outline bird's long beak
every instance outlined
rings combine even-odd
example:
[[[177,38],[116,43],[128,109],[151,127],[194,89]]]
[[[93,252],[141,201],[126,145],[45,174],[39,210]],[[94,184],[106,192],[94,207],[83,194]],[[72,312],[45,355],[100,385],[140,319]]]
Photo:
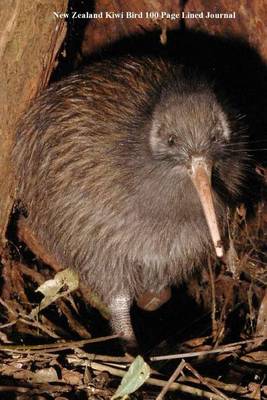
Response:
[[[211,167],[207,163],[204,158],[198,157],[194,157],[192,160],[190,174],[193,183],[197,191],[204,213],[206,220],[210,233],[217,257],[223,257],[224,251],[218,226],[217,218],[216,217],[211,187]]]

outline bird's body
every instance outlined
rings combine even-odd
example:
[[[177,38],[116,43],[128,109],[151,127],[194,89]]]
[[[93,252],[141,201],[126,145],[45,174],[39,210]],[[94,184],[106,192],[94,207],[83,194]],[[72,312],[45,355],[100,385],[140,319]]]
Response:
[[[187,74],[181,67],[170,61],[157,58],[142,58],[127,57],[116,60],[98,62],[53,85],[40,96],[22,120],[13,156],[18,177],[18,198],[22,200],[28,211],[27,223],[43,246],[64,266],[71,266],[79,271],[91,288],[96,291],[111,308],[116,320],[119,307],[128,309],[132,301],[146,291],[157,292],[188,277],[194,267],[199,267],[205,257],[213,248],[210,232],[199,197],[189,173],[193,159],[201,159],[213,170],[211,178],[215,210],[220,229],[224,230],[226,219],[226,209],[242,191],[247,164],[247,153],[235,113],[230,112],[217,98],[211,85],[196,74]],[[124,327],[123,316],[122,323],[114,324],[117,331]]]

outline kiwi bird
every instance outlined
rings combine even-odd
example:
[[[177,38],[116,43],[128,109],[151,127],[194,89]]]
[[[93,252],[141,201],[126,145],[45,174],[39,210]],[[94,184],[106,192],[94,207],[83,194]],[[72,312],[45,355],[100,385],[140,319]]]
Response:
[[[158,57],[125,57],[98,61],[53,84],[39,96],[22,119],[17,134],[13,157],[17,180],[17,198],[23,202],[28,212],[26,223],[43,246],[63,266],[75,268],[90,288],[100,295],[111,311],[111,324],[115,332],[121,333],[128,346],[135,346],[136,340],[130,317],[130,308],[133,301],[147,292],[157,292],[190,278],[193,270],[201,267],[208,254],[214,252],[221,258],[224,252],[221,238],[226,231],[226,207],[233,207],[244,191],[249,161],[245,128],[241,126],[238,113],[229,106],[227,99],[216,92],[213,83],[195,70],[178,65],[174,61]]]

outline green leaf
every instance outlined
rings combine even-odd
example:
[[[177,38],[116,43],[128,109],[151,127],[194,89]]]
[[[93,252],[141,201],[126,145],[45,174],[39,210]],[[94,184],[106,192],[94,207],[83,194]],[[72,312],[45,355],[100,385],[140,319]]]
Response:
[[[124,376],[115,394],[113,395],[111,400],[126,396],[134,392],[145,383],[145,381],[149,378],[150,374],[150,369],[149,365],[145,362],[141,356],[137,356]]]

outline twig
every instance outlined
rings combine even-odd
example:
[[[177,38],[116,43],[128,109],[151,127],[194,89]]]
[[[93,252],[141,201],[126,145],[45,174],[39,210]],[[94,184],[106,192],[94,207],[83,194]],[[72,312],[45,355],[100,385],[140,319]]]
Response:
[[[237,384],[232,384],[223,382],[212,378],[206,377],[205,380],[214,386],[220,389],[222,389],[226,392],[229,392],[241,395],[246,395],[249,399],[248,391],[247,387],[242,387]],[[179,378],[179,382],[183,382],[189,384],[192,382],[193,384],[199,383],[199,379],[195,377],[187,376],[182,376]]]
[[[87,339],[78,341],[74,341],[58,343],[47,344],[37,345],[0,345],[0,351],[8,351],[16,353],[24,353],[37,352],[41,350],[46,352],[53,351],[62,351],[71,348],[71,349],[84,346],[84,345],[89,344],[101,342],[115,339],[119,337],[119,335],[110,335],[112,336],[99,337],[101,338]]]
[[[59,301],[59,305],[62,312],[66,318],[67,318],[69,327],[81,337],[88,338],[88,339],[91,338],[91,334],[87,331],[85,327],[80,324],[78,320],[74,318],[72,313],[71,311],[66,304],[64,299],[60,299]]]
[[[77,366],[89,367],[95,370],[103,372],[105,371],[115,376],[122,377],[124,376],[125,372],[119,369],[115,368],[95,362],[91,362],[87,360],[80,360],[74,356],[68,356],[67,359],[68,362]],[[202,399],[206,398],[216,400],[222,400],[222,396],[215,394],[211,392],[184,384],[174,382],[169,386],[169,390],[178,391],[199,397]],[[148,384],[159,387],[165,387],[166,381],[160,379],[154,378],[150,378],[145,382]],[[235,400],[232,398],[227,398],[227,400]]]
[[[200,383],[201,383],[206,386],[213,392],[225,400],[229,400],[229,397],[225,395],[219,390],[214,386],[211,384],[194,369],[190,364],[186,363],[185,366],[189,371],[199,379]]]
[[[128,356],[121,356],[123,357],[117,356],[101,355],[92,353],[88,353],[83,350],[79,348],[75,350],[76,354],[81,358],[84,358],[88,360],[97,361],[101,361],[107,363],[127,363],[127,365],[130,361]]]
[[[157,397],[156,400],[163,400],[163,399],[165,395],[168,391],[170,387],[175,381],[182,371],[185,365],[186,364],[184,360],[182,360],[174,372],[169,379],[166,384],[161,391]]]
[[[157,361],[170,360],[186,358],[191,358],[195,357],[209,355],[209,354],[224,353],[233,352],[239,349],[239,347],[237,346],[232,346],[234,347],[223,348],[219,348],[210,350],[206,350],[193,352],[176,354],[170,355],[160,356],[156,356],[150,357],[150,361]]]
[[[10,313],[11,314],[17,316],[17,313],[3,300],[0,296],[0,304],[7,309]]]
[[[5,328],[9,327],[17,323],[17,319],[15,320],[5,324],[0,325],[0,330],[4,329]]]
[[[57,334],[53,332],[49,329],[47,328],[42,324],[36,321],[34,321],[19,317],[20,318],[16,321],[19,322],[21,322],[27,325],[33,326],[34,327],[40,330],[41,330],[47,334],[51,337],[55,339],[59,339],[60,338]]]
[[[199,351],[193,352],[176,354],[170,355],[158,356],[154,356],[150,357],[150,361],[158,361],[169,360],[185,358],[189,358],[207,355],[209,354],[224,353],[231,352],[235,352],[240,349],[241,345],[251,343],[253,343],[262,339],[264,340],[264,337],[258,337],[256,338],[247,340],[225,345],[225,346],[210,350]]]

